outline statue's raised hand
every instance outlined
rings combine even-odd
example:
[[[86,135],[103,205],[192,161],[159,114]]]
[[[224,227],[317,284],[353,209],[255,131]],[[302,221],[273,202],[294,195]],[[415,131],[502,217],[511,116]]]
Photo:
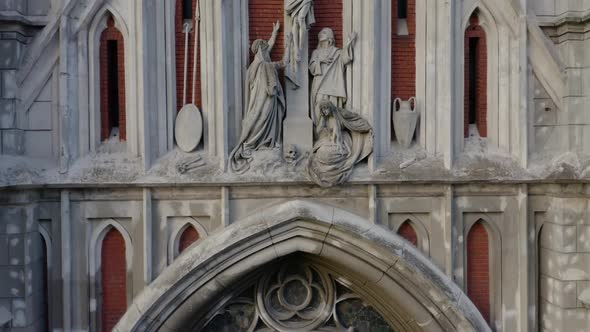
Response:
[[[273,23],[273,34],[279,33],[278,32],[280,29],[280,22],[278,21],[275,23]]]

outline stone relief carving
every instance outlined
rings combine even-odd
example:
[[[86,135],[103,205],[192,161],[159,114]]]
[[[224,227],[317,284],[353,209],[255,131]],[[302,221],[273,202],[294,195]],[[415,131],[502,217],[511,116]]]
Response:
[[[314,5],[314,0],[288,0],[285,9],[286,14],[289,16],[291,25],[292,44],[289,64],[285,71],[286,75],[297,89],[300,85],[298,71],[303,51],[306,45],[308,31],[315,22]]]
[[[345,332],[350,331],[379,331],[388,332],[393,330],[381,315],[377,312],[358,295],[333,278],[331,274],[319,267],[309,263],[289,261],[281,264],[279,268],[264,274],[257,283],[239,296],[227,302],[224,306],[209,314],[204,325],[203,331],[254,331],[261,332],[282,331],[286,332],[305,331]]]
[[[392,112],[392,122],[397,140],[403,148],[410,148],[416,128],[419,115],[416,109],[416,101],[414,96],[408,100],[403,100],[397,97],[394,101]]]
[[[372,128],[368,122],[358,114],[345,109],[339,108],[330,100],[321,100],[315,109],[319,115],[317,128],[318,138],[314,145],[308,161],[307,168],[309,177],[320,186],[328,187],[343,183],[348,179],[355,165],[373,152],[373,135]]]
[[[309,152],[307,152],[301,153],[295,144],[289,144],[285,146],[284,150],[284,154],[283,158],[287,163],[291,171],[295,171],[295,169],[303,159],[309,156]]]
[[[286,110],[285,97],[278,73],[278,69],[284,69],[289,60],[290,36],[286,38],[286,50],[282,61],[272,63],[270,53],[275,43],[280,26],[279,21],[273,25],[273,32],[269,41],[258,39],[253,42],[251,49],[255,56],[247,71],[245,94],[246,98],[246,113],[242,122],[242,132],[238,143],[230,155],[230,169],[236,173],[243,173],[249,169],[249,165],[252,158],[252,153],[262,148],[279,149],[282,143],[282,124]]]
[[[322,100],[327,99],[333,102],[337,107],[342,108],[345,106],[347,98],[346,85],[346,67],[353,62],[353,47],[357,36],[355,32],[351,33],[347,42],[344,48],[340,49],[335,46],[335,40],[333,31],[329,28],[325,28],[320,31],[318,38],[319,41],[317,49],[313,51],[309,65],[309,70],[313,78],[310,96],[310,107],[313,123],[317,126],[319,122],[320,116],[317,112],[317,103]]]
[[[319,42],[317,49],[313,51],[308,68],[313,77],[309,99],[304,98],[305,105],[310,105],[313,129],[309,133],[309,139],[315,139],[315,143],[309,145],[311,152],[300,153],[297,145],[290,142],[284,147],[283,159],[293,171],[299,162],[307,157],[306,169],[309,177],[318,185],[326,187],[337,185],[347,181],[355,165],[373,152],[373,133],[370,124],[359,115],[344,108],[347,99],[346,84],[346,68],[353,60],[353,48],[357,35],[351,32],[345,47],[341,49],[335,47],[334,32],[329,28],[323,28],[318,36]],[[238,144],[230,154],[230,170],[235,173],[244,173],[250,168],[254,152],[260,150],[274,150],[282,147],[283,129],[283,120],[286,114],[286,99],[278,74],[278,69],[284,69],[294,63],[297,68],[300,64],[307,65],[306,61],[301,61],[301,48],[306,49],[308,26],[315,21],[312,0],[289,0],[285,11],[291,18],[292,32],[287,35],[283,60],[279,62],[272,62],[269,57],[279,30],[279,22],[273,24],[273,32],[269,41],[257,40],[253,42],[251,49],[255,56],[247,71],[246,90],[246,113],[242,123],[242,133]],[[298,35],[294,40],[292,33]]]

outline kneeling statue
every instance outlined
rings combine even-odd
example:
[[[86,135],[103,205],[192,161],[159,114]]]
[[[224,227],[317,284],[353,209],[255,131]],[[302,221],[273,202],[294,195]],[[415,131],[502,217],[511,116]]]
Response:
[[[372,153],[373,147],[373,133],[370,124],[358,114],[345,109],[338,108],[330,100],[322,100],[317,105],[317,112],[320,116],[317,130],[318,136],[311,153],[307,166],[308,175],[314,182],[323,187],[330,187],[347,181],[355,165]]]

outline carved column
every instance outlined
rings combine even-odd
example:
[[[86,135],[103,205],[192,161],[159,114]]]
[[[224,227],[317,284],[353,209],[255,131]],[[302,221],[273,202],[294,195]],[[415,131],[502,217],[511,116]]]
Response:
[[[296,146],[301,153],[311,150],[313,145],[313,124],[309,115],[309,64],[309,32],[304,40],[301,52],[301,58],[297,66],[296,74],[299,82],[299,88],[292,82],[288,79],[285,80],[285,90],[286,100],[288,105],[286,113],[286,117],[283,123],[283,146],[286,147],[292,144]],[[283,31],[287,36],[292,30],[291,18],[285,12],[284,27]],[[285,9],[290,1],[285,0]]]

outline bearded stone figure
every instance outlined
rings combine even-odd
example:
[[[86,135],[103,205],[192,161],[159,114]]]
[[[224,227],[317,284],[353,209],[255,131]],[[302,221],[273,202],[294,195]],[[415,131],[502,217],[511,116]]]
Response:
[[[326,99],[332,101],[334,105],[340,108],[344,107],[347,99],[346,84],[346,68],[353,60],[353,46],[356,39],[356,33],[351,33],[345,47],[342,49],[335,47],[335,40],[333,30],[329,28],[325,28],[320,31],[318,37],[319,43],[317,49],[313,51],[309,65],[310,72],[313,77],[310,96],[310,108],[313,121],[317,128],[320,116],[316,111],[318,110],[317,105],[320,101]]]
[[[284,69],[289,60],[290,34],[286,39],[286,50],[283,60],[278,62],[271,62],[270,53],[275,43],[280,26],[279,21],[273,25],[273,32],[269,41],[258,39],[253,42],[251,49],[255,56],[247,71],[246,92],[245,90],[247,110],[242,123],[242,131],[238,144],[230,154],[230,170],[236,173],[245,173],[249,168],[253,152],[262,148],[280,148],[282,141],[282,124],[285,114],[286,107],[283,89],[279,80],[278,69]]]
[[[373,133],[370,124],[358,114],[345,109],[338,108],[331,100],[320,100],[316,108],[319,115],[317,130],[318,138],[312,150],[307,167],[308,174],[312,180],[322,187],[328,187],[343,183],[348,179],[355,165],[372,153],[373,145]]]

